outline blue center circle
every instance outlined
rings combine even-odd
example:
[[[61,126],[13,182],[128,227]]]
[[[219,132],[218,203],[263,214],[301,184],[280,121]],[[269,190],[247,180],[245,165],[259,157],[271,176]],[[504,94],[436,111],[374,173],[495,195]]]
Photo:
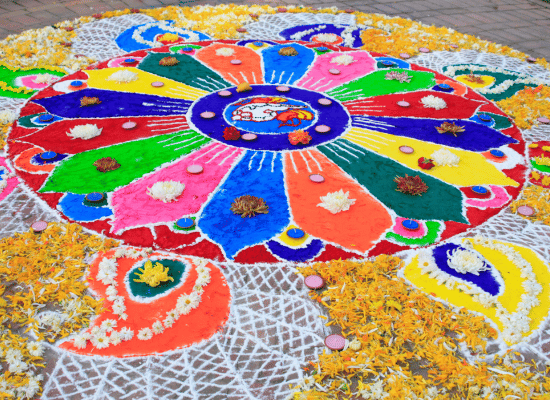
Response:
[[[473,186],[472,189],[472,191],[478,194],[487,194],[488,192],[488,191],[485,187],[481,186]]]
[[[327,98],[326,94],[291,86],[288,92],[280,93],[277,89],[277,85],[264,85],[251,85],[252,90],[238,93],[235,87],[226,88],[232,94],[224,98],[216,92],[211,93],[197,100],[191,107],[188,114],[191,127],[213,139],[232,146],[256,150],[280,151],[285,150],[298,150],[319,145],[331,141],[345,133],[350,125],[350,115],[338,101],[333,98],[331,106],[323,106],[317,102],[322,98]],[[247,133],[259,134],[255,141],[236,140],[224,140],[224,129],[234,127],[240,131],[241,136]],[[312,139],[306,144],[293,145],[289,140],[289,133],[298,130],[304,130]],[[330,132],[319,134],[313,129],[318,125],[326,125],[330,127]],[[215,112],[215,118],[207,119],[200,117],[203,112]]]

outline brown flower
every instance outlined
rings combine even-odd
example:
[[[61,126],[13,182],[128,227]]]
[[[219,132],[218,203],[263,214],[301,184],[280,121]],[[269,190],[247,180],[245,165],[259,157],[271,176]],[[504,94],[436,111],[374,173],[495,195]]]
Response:
[[[95,166],[97,170],[101,172],[105,172],[112,171],[118,169],[121,165],[114,159],[110,157],[107,157],[99,159],[93,164]]]
[[[164,57],[159,61],[159,65],[162,66],[173,66],[179,64],[179,60],[177,58],[173,57]]]
[[[268,207],[265,203],[263,199],[249,195],[245,195],[234,199],[232,204],[230,210],[235,214],[241,215],[242,218],[247,217],[252,217],[259,213],[264,214],[268,213]]]
[[[289,46],[288,47],[284,47],[279,50],[278,53],[279,55],[286,56],[296,56],[298,55],[298,51],[293,47]]]
[[[428,191],[428,187],[422,180],[418,175],[413,177],[411,176],[405,175],[405,177],[400,177],[398,176],[393,179],[397,184],[397,191],[407,194],[416,195],[420,195]]]
[[[102,102],[96,97],[89,97],[85,96],[80,99],[80,107],[88,106],[93,105],[99,104]]]
[[[440,126],[435,129],[440,133],[450,133],[455,137],[459,136],[457,134],[465,131],[464,126],[459,126],[454,123],[446,122],[445,122]]]

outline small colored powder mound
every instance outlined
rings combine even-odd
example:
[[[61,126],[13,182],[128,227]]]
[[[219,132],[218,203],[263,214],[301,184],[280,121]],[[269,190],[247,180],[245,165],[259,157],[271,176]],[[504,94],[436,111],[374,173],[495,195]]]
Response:
[[[537,165],[542,166],[550,166],[550,157],[545,157],[542,156],[538,157],[534,157],[533,160]]]
[[[531,393],[533,399],[550,390],[550,380],[528,363],[519,360],[519,353],[509,352],[502,357],[497,356],[493,365],[480,361],[470,365],[460,354],[459,346],[466,347],[472,353],[485,354],[488,341],[498,335],[482,317],[468,312],[464,309],[454,310],[412,287],[396,275],[402,261],[397,257],[382,255],[371,261],[355,262],[338,260],[297,268],[302,276],[319,275],[326,281],[324,292],[310,291],[310,297],[325,307],[329,315],[327,326],[338,325],[350,345],[343,351],[323,352],[316,361],[312,361],[304,370],[309,373],[294,388],[294,399],[426,399],[429,393],[431,399],[464,399],[468,398],[501,399],[521,393]]]
[[[522,129],[529,129],[534,125],[538,125],[537,119],[541,116],[550,115],[550,87],[541,85],[535,88],[527,87],[508,98],[498,101],[497,104],[505,113],[513,117],[517,126]]]
[[[76,224],[63,224],[51,223],[40,235],[33,232],[17,233],[10,237],[0,240],[0,278],[5,286],[0,286],[0,318],[4,331],[1,344],[1,359],[10,366],[1,379],[14,391],[26,391],[28,397],[33,398],[41,392],[40,381],[37,377],[40,368],[44,368],[43,350],[42,341],[47,340],[53,342],[79,331],[88,325],[91,318],[103,311],[102,301],[94,298],[89,294],[84,279],[88,271],[88,266],[84,259],[90,254],[111,249],[117,245],[116,241],[82,233],[82,227]],[[32,331],[36,339],[35,343],[23,332]]]
[[[550,225],[550,190],[544,188],[539,186],[534,185],[526,188],[522,191],[520,197],[511,204],[511,211],[516,214],[518,208],[523,205],[530,206],[535,210],[534,214],[530,216],[526,216],[519,214],[522,218],[530,220],[533,222],[540,221],[546,225]]]

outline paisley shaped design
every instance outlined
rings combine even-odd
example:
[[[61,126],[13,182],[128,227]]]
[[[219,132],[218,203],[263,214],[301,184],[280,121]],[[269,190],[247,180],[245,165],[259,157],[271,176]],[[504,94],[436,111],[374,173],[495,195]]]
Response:
[[[61,347],[72,352],[91,355],[109,355],[122,356],[155,354],[187,346],[210,338],[224,324],[228,317],[231,298],[228,286],[223,275],[215,265],[199,259],[162,252],[145,253],[137,249],[125,248],[110,251],[97,257],[91,266],[90,275],[95,278],[90,285],[93,290],[105,299],[106,311],[99,315],[86,332],[63,343]],[[151,268],[146,271],[145,264],[151,260]],[[151,282],[154,286],[135,280]]]

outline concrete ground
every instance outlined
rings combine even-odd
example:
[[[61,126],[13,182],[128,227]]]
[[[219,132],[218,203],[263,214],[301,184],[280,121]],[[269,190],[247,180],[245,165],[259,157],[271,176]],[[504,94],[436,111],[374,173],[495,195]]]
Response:
[[[507,45],[536,57],[543,57],[550,59],[550,4],[540,0],[382,0],[345,0],[341,1],[327,0],[238,0],[234,3],[247,4],[269,4],[274,6],[285,4],[301,4],[313,6],[336,6],[342,9],[353,9],[364,12],[385,14],[410,18],[428,24],[451,27],[460,32],[472,34],[494,42]],[[146,8],[180,4],[186,6],[208,4],[212,5],[229,2],[216,0],[35,0],[0,0],[0,38],[32,28],[38,28],[64,20],[106,11],[127,8]]]

